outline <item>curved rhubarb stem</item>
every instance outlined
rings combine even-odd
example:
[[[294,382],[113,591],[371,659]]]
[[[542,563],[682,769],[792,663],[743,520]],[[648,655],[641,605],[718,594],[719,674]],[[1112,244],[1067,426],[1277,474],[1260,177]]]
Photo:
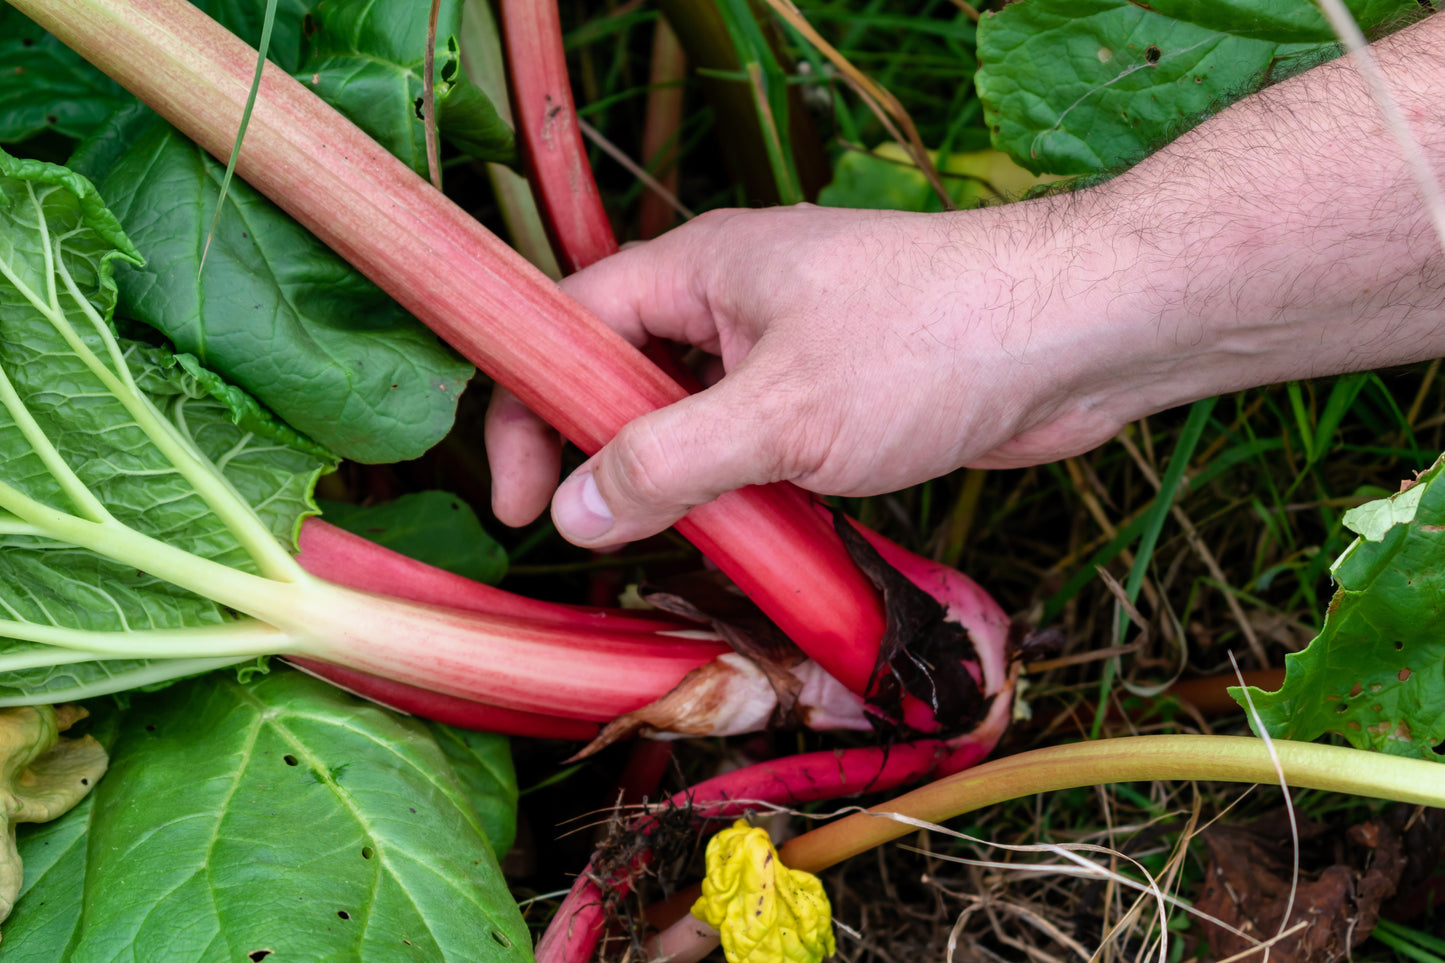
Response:
[[[527,168],[527,174],[563,273],[573,273],[619,250],[587,158],[585,144],[578,124],[566,66],[557,0],[501,0],[499,8],[503,39],[509,67],[509,86],[517,136]]]
[[[971,733],[950,740],[924,739],[887,747],[872,747],[808,753],[743,767],[705,781],[671,797],[663,806],[687,806],[706,819],[725,819],[760,807],[786,806],[888,790],[929,777],[958,773],[975,766],[990,754],[1007,727],[1012,710],[1010,695],[1018,673],[1015,665],[1001,685],[1002,696],[994,700],[983,722]],[[535,951],[538,963],[585,963],[590,959],[607,920],[602,887],[610,896],[626,895],[629,883],[622,877],[599,880],[589,863],[561,905]],[[633,825],[634,832],[650,833],[656,819],[646,816]]]
[[[950,739],[923,739],[894,746],[803,754],[746,767],[708,780],[674,796],[666,805],[687,805],[709,817],[726,818],[744,810],[770,804],[785,805],[886,790],[927,777],[960,772],[979,764],[995,747],[1010,723],[1019,665],[1010,660],[1007,617],[983,590],[958,572],[919,557],[855,523],[850,523],[890,565],[945,607],[948,619],[964,625],[974,650],[967,668],[973,673],[986,708],[972,732]],[[588,869],[579,876],[537,948],[537,963],[587,963],[606,922],[602,886],[610,893],[626,892],[627,882],[621,878],[600,880]],[[633,827],[639,832],[649,832],[653,822],[644,818]]]
[[[1184,780],[1271,784],[1282,781],[1294,788],[1309,788],[1436,807],[1445,805],[1445,766],[1433,762],[1350,748],[1273,739],[1273,755],[1264,740],[1248,737],[1188,735],[1129,736],[1051,747],[1010,756],[940,780],[862,812],[831,823],[793,839],[780,850],[780,857],[790,867],[816,872],[918,828],[887,816],[893,814],[935,823],[997,803],[1044,792],[1093,785],[1139,781]]]
[[[594,452],[631,419],[683,397],[681,388],[483,227],[288,75],[267,64],[237,163],[239,173],[586,452]],[[854,692],[865,692],[885,623],[880,600],[823,521],[807,509],[807,497],[785,485],[736,491],[694,511],[677,526],[813,658]],[[14,5],[134,93],[214,155],[228,157],[251,84],[256,52],[183,0],[15,0]]]

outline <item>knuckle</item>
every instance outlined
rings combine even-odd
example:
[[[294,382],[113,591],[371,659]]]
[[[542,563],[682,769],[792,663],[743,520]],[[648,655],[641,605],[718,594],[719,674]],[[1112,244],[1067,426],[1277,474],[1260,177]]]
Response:
[[[812,378],[805,371],[760,393],[752,417],[752,434],[757,440],[757,450],[767,468],[767,478],[772,481],[802,481],[818,478],[826,472],[838,438],[836,406],[829,403],[830,394],[825,381]]]
[[[615,453],[610,468],[617,494],[634,506],[652,509],[684,507],[685,502],[678,493],[679,476],[675,469],[676,455],[672,448],[661,439],[648,419],[640,419],[625,426],[618,434],[612,446]]]

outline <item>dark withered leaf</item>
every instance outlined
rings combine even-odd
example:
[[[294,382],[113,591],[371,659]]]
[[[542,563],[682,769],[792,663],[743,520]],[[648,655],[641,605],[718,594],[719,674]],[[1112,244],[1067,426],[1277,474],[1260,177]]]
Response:
[[[944,732],[960,733],[970,731],[986,713],[990,700],[985,697],[966,663],[977,659],[976,650],[964,626],[948,620],[946,608],[887,563],[841,513],[834,512],[834,526],[854,562],[883,596],[887,625],[869,687],[869,704],[877,709],[882,720],[896,725],[901,722],[903,695],[910,694],[929,705]]]

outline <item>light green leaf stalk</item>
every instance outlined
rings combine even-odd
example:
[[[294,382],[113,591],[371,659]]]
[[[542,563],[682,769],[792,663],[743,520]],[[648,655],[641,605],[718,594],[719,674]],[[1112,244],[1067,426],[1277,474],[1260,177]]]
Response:
[[[308,581],[284,543],[313,508],[309,491],[330,459],[190,361],[118,337],[110,320],[117,296],[111,274],[114,262],[142,262],[88,181],[58,166],[0,155],[0,464],[0,635],[15,641],[0,646],[0,704],[58,701],[141,686],[278,651],[285,634],[273,625],[236,615],[275,606],[272,587]],[[164,664],[148,660],[180,655]]]

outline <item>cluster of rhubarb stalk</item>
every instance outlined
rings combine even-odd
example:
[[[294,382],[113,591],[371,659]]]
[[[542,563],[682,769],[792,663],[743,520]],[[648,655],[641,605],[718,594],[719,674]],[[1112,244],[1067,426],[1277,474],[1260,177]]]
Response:
[[[604,698],[545,702],[551,679],[538,678],[539,707],[525,710],[499,705],[482,690],[463,698],[312,660],[298,660],[307,670],[396,708],[456,724],[524,735],[591,740],[604,723],[629,716],[628,730],[727,733],[766,723],[785,709],[821,724],[863,727],[881,720],[917,737],[881,748],[792,757],[731,773],[688,790],[691,805],[719,802],[710,816],[761,802],[790,803],[884,788],[969,766],[989,753],[1008,722],[1013,685],[1006,618],[996,604],[968,578],[864,533],[876,556],[937,602],[936,622],[957,628],[958,659],[980,697],[967,720],[938,718],[940,705],[904,682],[889,707],[869,706],[894,676],[890,658],[908,648],[886,611],[896,593],[875,573],[862,570],[841,536],[847,529],[793,485],[781,484],[736,491],[695,509],[677,526],[808,658],[787,667],[797,682],[792,686],[736,657],[713,629],[655,613],[576,608],[536,602],[432,569],[311,519],[302,528],[299,561],[314,575],[358,589],[486,615],[514,653],[530,645],[570,647],[578,673],[614,681]],[[267,64],[236,162],[237,172],[332,247],[477,366],[590,454],[632,418],[685,396],[685,389],[449,200],[291,77]],[[228,158],[252,83],[257,53],[182,0],[11,0],[17,7],[125,86],[217,157]],[[515,123],[550,234],[564,264],[575,270],[617,249],[587,163],[566,77],[555,5],[535,0],[502,3],[504,36],[518,54],[510,59]],[[584,960],[600,932],[596,882],[586,872],[538,953],[543,960]],[[494,658],[487,637],[477,638],[477,660]],[[671,693],[671,706],[649,716],[647,708]],[[688,716],[698,704],[714,707],[709,719]],[[678,689],[686,677],[702,688]]]

